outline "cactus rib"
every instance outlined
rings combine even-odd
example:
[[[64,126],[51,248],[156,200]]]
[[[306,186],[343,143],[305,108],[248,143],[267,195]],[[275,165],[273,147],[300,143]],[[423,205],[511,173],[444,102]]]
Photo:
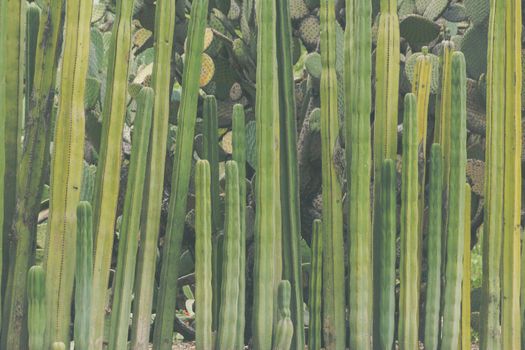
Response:
[[[37,265],[30,268],[27,275],[28,316],[28,346],[29,350],[37,350],[44,349],[44,340],[46,324],[46,315],[45,290],[45,274],[43,268]]]

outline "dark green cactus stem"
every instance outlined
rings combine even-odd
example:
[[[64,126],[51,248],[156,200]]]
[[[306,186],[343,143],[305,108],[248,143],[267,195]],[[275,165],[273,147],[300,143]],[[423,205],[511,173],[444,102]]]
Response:
[[[403,134],[403,154],[401,194],[401,244],[399,315],[398,339],[400,348],[413,350],[418,348],[418,318],[419,302],[418,297],[419,293],[418,276],[419,267],[418,262],[418,214],[418,155],[416,98],[414,94],[410,93],[405,96],[404,103]]]
[[[46,317],[45,288],[45,274],[43,268],[40,266],[34,266],[29,269],[27,279],[28,317],[28,346],[29,350],[39,350],[44,349],[44,339],[46,324]]]
[[[92,0],[71,0],[66,3],[66,13],[64,37],[64,46],[61,71],[61,91],[56,119],[53,151],[51,164],[50,203],[50,212],[44,264],[46,272],[46,295],[48,310],[48,327],[46,331],[46,347],[56,340],[69,344],[70,307],[72,298],[75,266],[76,230],[76,212],[80,194],[84,147],[84,107],[85,83],[87,74],[90,34],[90,21],[92,6]]]
[[[186,210],[186,205],[191,169],[191,165],[199,89],[199,80],[208,5],[208,0],[194,0],[192,4],[188,32],[186,57],[182,82],[184,86],[181,99],[181,103],[178,114],[178,128],[175,146],[174,165],[167,227],[163,250],[162,263],[160,274],[160,287],[157,302],[154,335],[153,340],[154,348],[161,350],[171,350],[172,346],[177,290],[178,270]]]
[[[127,82],[131,41],[131,18],[133,11],[134,0],[118,0],[116,6],[116,14],[109,51],[107,77],[107,89],[102,114],[102,123],[101,140],[93,205],[93,224],[95,236],[95,250],[91,320],[90,349],[102,349],[103,342],[106,296],[111,261],[116,213],[119,190],[122,141],[122,134],[127,107]]]
[[[75,289],[75,306],[74,337],[75,349],[82,350],[86,350],[90,349],[88,342],[92,326],[90,322],[91,300],[93,284],[93,217],[91,203],[83,201],[78,204],[77,211],[77,233],[76,256]]]
[[[372,167],[370,129],[370,116],[372,100],[371,91],[371,44],[372,40],[371,27],[371,0],[351,1],[346,7],[345,56],[345,139],[348,143],[346,150],[348,188],[349,224],[349,235],[348,239],[349,251],[349,279],[348,283],[349,293],[349,346],[353,349],[371,349],[372,328],[373,278],[372,246],[373,242],[370,209],[370,175]]]
[[[246,208],[246,134],[244,109],[242,105],[236,104],[233,108],[232,123],[233,141],[233,160],[237,163],[239,176],[240,216],[240,225],[241,229],[239,241],[240,241],[239,266],[239,291],[237,321],[237,328],[235,348],[242,348],[244,345],[245,319],[246,281]]]
[[[462,292],[461,303],[461,349],[467,349],[471,348],[471,270],[471,188],[468,182],[465,186],[465,212],[464,219],[465,223],[464,238],[463,270]]]
[[[393,160],[387,159],[383,161],[382,176],[382,183],[380,195],[381,225],[378,231],[380,234],[374,241],[374,313],[373,336],[373,348],[379,350],[391,350],[394,342],[395,316],[395,286],[396,278],[395,271],[396,249],[396,180],[395,164]]]
[[[5,55],[0,55],[0,115],[5,116],[7,111],[6,98],[6,79],[7,69]],[[4,230],[3,220],[4,222],[4,185],[5,163],[5,143],[0,141],[0,227]],[[0,48],[6,48],[7,26],[7,1],[0,1]],[[7,257],[7,253],[4,253],[4,244],[4,240],[7,235],[3,234],[0,238],[0,290],[1,292],[4,279],[3,267],[4,257]],[[5,140],[5,117],[0,117],[0,138]],[[2,319],[2,302],[0,299],[0,331],[1,333]]]
[[[239,287],[239,262],[240,246],[239,242],[240,234],[240,212],[239,180],[237,164],[234,160],[226,162],[226,209],[225,232],[223,248],[222,274],[221,289],[221,304],[216,349],[233,349],[236,341],[237,321],[237,311]]]
[[[279,320],[276,326],[275,336],[272,349],[275,350],[291,350],[294,327],[291,317],[290,305],[291,299],[291,286],[289,281],[283,279],[278,286],[278,300]]]
[[[28,111],[29,107],[30,96],[33,88],[33,81],[35,70],[35,60],[38,40],[39,24],[41,12],[40,8],[35,2],[27,4],[26,13],[26,46],[25,55],[26,59],[25,66],[25,110]]]
[[[150,332],[152,303],[155,283],[155,272],[157,260],[157,244],[160,225],[161,208],[163,196],[163,190],[169,115],[171,59],[175,21],[176,0],[157,0],[155,15],[155,54],[152,77],[152,87],[155,92],[155,96],[148,159],[143,215],[141,226],[141,244],[139,250],[134,294],[131,345],[133,349],[142,350],[148,349]]]
[[[322,154],[323,226],[324,240],[323,247],[324,251],[323,258],[323,324],[325,348],[329,350],[345,349],[345,294],[344,271],[344,248],[343,231],[342,198],[341,184],[337,175],[334,163],[334,152],[338,141],[339,125],[337,105],[337,79],[335,65],[336,51],[335,0],[322,0],[321,5],[321,53],[322,63],[321,86],[321,142]]]
[[[212,233],[212,229],[210,187],[211,183],[209,162],[205,160],[198,160],[196,167],[196,179],[195,230],[196,237],[195,242],[195,279],[196,283],[195,292],[197,308],[195,317],[196,327],[196,350],[207,350],[213,348],[212,325],[212,320],[213,316],[212,309],[212,263],[211,259],[212,249],[211,241]]]
[[[313,229],[311,249],[311,260],[309,294],[309,320],[308,333],[309,337],[308,344],[308,349],[313,350],[321,350],[321,344],[322,314],[321,312],[322,304],[322,274],[323,252],[323,241],[322,222],[316,218],[313,223]]]
[[[424,339],[425,349],[434,350],[438,349],[439,334],[440,326],[439,322],[440,318],[440,308],[441,288],[442,232],[443,176],[443,163],[441,146],[435,142],[431,148],[430,155],[429,197],[427,251],[427,280],[425,310],[425,322]]]
[[[111,328],[109,344],[110,349],[126,349],[128,341],[129,315],[131,311],[132,291],[135,276],[136,258],[139,240],[140,221],[147,161],[147,156],[150,139],[154,94],[153,89],[144,86],[137,97],[137,110],[134,123],[132,146],[132,151],[129,170],[123,216],[119,239],[119,248],[117,262],[113,302],[111,317]]]
[[[299,191],[297,149],[297,132],[295,106],[295,87],[293,71],[292,44],[292,32],[290,14],[290,0],[276,0],[277,8],[277,55],[279,90],[280,139],[282,144],[280,151],[281,211],[282,215],[283,279],[288,280],[292,288],[291,303],[291,318],[294,326],[292,348],[298,350],[304,349],[305,342],[304,337],[303,295],[302,290],[301,256],[299,248],[299,240],[301,236]]]

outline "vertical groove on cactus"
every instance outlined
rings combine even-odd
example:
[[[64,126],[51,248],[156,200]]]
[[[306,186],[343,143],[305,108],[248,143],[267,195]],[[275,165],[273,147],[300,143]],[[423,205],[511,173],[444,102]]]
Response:
[[[308,335],[309,333],[308,349],[315,350],[319,350],[321,349],[322,309],[322,274],[323,252],[323,241],[322,222],[316,218],[313,223],[313,229],[311,251],[311,266],[309,292],[309,318]]]
[[[28,318],[28,346],[29,350],[39,350],[44,349],[44,339],[46,324],[45,284],[45,274],[43,268],[40,266],[34,266],[29,269],[27,277]]]
[[[279,319],[276,328],[274,343],[272,349],[275,350],[287,350],[291,349],[294,327],[291,317],[290,305],[291,297],[291,286],[289,280],[284,280],[279,283],[278,290],[278,301]]]
[[[467,350],[471,348],[471,188],[468,182],[465,186],[465,213],[464,218],[465,222],[464,239],[463,270],[462,292],[461,303],[461,339],[460,337],[461,344],[460,349]]]
[[[25,66],[25,111],[29,111],[29,105],[30,97],[33,87],[33,82],[35,70],[35,60],[37,47],[40,17],[41,17],[41,11],[39,5],[33,2],[34,3],[28,3],[26,9],[26,29]]]
[[[46,271],[46,295],[48,310],[48,327],[46,331],[46,347],[56,340],[69,344],[70,305],[72,296],[75,264],[76,230],[76,212],[80,194],[84,147],[84,106],[85,84],[87,74],[90,33],[90,21],[92,6],[92,0],[71,0],[66,3],[66,13],[64,37],[64,47],[61,71],[61,90],[58,113],[56,119],[53,153],[51,165],[50,209],[44,266]]]

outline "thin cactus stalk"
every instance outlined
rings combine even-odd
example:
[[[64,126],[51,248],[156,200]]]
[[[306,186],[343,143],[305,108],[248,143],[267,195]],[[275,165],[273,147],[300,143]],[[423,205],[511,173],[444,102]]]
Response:
[[[212,310],[212,263],[211,259],[212,249],[211,239],[212,233],[211,205],[210,188],[211,183],[209,162],[205,160],[198,160],[196,167],[196,195],[195,214],[196,230],[195,251],[196,256],[195,263],[195,279],[196,283],[195,292],[197,308],[195,317],[196,327],[196,349],[199,350],[213,349],[212,322],[213,315]]]
[[[471,349],[471,271],[471,188],[469,184],[465,184],[465,213],[464,218],[465,222],[464,241],[463,266],[462,297],[461,295],[461,336],[460,340],[461,344],[460,349],[465,350]]]
[[[525,249],[522,249],[521,252],[521,262],[520,260],[521,268],[521,281],[525,281]],[[520,300],[525,300],[525,283],[521,283],[520,294]],[[522,320],[524,316],[525,318],[525,303],[521,302],[520,313],[522,317]],[[522,338],[523,340],[525,333],[525,322],[522,322],[521,326]],[[522,342],[520,349],[525,350],[525,342]],[[523,228],[521,233],[523,238],[524,231]],[[523,245],[523,241],[522,239],[522,243]]]
[[[221,302],[216,349],[233,349],[236,341],[237,321],[237,310],[239,286],[239,262],[238,258],[240,250],[239,238],[240,236],[240,212],[239,179],[237,165],[236,161],[227,161],[226,166],[226,209],[225,232],[223,248],[222,274],[221,289]]]
[[[418,297],[419,293],[418,276],[418,219],[418,154],[416,96],[410,93],[405,96],[404,105],[403,132],[403,154],[401,194],[401,251],[400,274],[399,319],[398,337],[400,348],[410,350],[418,349],[418,318],[419,302]]]
[[[33,88],[33,82],[35,70],[35,60],[38,40],[39,24],[41,16],[40,6],[33,2],[34,3],[28,3],[26,9],[26,43],[25,56],[26,60],[25,65],[25,110],[28,111],[29,107],[30,96]]]
[[[486,118],[487,122],[485,166],[485,197],[483,233],[483,271],[480,336],[480,350],[501,350],[500,300],[501,288],[500,274],[501,270],[502,236],[503,222],[504,164],[505,74],[505,2],[494,0],[490,0],[490,8],[487,62],[487,113]]]
[[[450,118],[450,106],[451,96],[450,92],[451,86],[451,56],[454,51],[454,45],[452,41],[448,40],[443,40],[441,44],[442,46],[440,58],[440,78],[439,82],[440,86],[436,95],[436,110],[435,112],[436,118],[434,130],[434,142],[439,143],[442,147],[442,156],[448,160],[448,154],[450,138],[449,137],[450,132],[449,128]],[[444,163],[444,175],[448,174],[447,168]],[[443,180],[444,181],[448,181],[448,177]]]
[[[280,139],[282,143],[280,150],[280,169],[282,228],[282,257],[283,278],[289,281],[292,288],[291,303],[291,319],[294,326],[292,348],[298,350],[304,349],[304,326],[301,259],[299,240],[301,236],[300,221],[300,209],[297,152],[297,131],[295,107],[295,85],[293,73],[292,50],[292,32],[290,14],[290,0],[277,0],[277,56],[279,88]]]
[[[199,89],[199,80],[208,5],[208,0],[197,0],[192,2],[188,32],[186,57],[182,83],[184,84],[178,116],[178,128],[175,146],[174,165],[166,236],[163,249],[162,264],[160,274],[160,288],[158,293],[153,343],[155,348],[161,350],[171,350],[173,339],[173,328],[175,313],[177,289],[178,270],[186,210],[186,206],[191,169],[191,165]]]
[[[132,149],[122,223],[119,240],[119,248],[117,261],[111,323],[112,330],[110,334],[109,347],[113,349],[126,349],[128,341],[129,317],[131,311],[132,291],[135,276],[136,258],[139,240],[140,218],[143,196],[147,162],[147,156],[150,139],[154,93],[150,87],[143,87],[137,97],[137,110],[134,125],[132,145]]]
[[[80,194],[84,147],[84,106],[85,84],[87,74],[90,34],[90,20],[92,8],[92,0],[71,0],[66,3],[66,13],[64,37],[64,47],[61,72],[61,90],[58,113],[56,119],[53,152],[51,164],[50,203],[50,212],[44,264],[46,273],[46,294],[48,310],[48,327],[46,331],[46,345],[51,345],[55,340],[69,344],[70,311],[75,267],[76,225],[76,212]]]
[[[119,0],[116,4],[116,13],[111,42],[109,51],[107,77],[107,87],[102,114],[102,123],[101,140],[93,205],[93,224],[95,236],[95,249],[91,319],[91,330],[89,342],[91,349],[102,349],[103,339],[107,288],[111,261],[116,213],[119,190],[123,126],[127,105],[127,82],[131,42],[131,21],[134,5],[134,0]]]
[[[6,80],[7,68],[5,55],[0,55],[0,116],[6,116],[7,111],[6,96]],[[4,222],[4,186],[5,164],[5,143],[1,141],[0,146],[0,228],[4,229],[3,220]],[[2,50],[6,47],[7,27],[7,1],[0,1],[0,47]],[[0,239],[0,289],[3,284],[4,278],[3,267],[4,269],[4,257],[8,258],[8,254],[4,253],[4,240],[6,235],[2,235]],[[0,117],[0,138],[5,139],[5,117]],[[2,318],[2,303],[0,300],[0,332],[1,334]]]
[[[396,249],[396,174],[394,161],[388,159],[383,161],[382,176],[383,181],[381,186],[380,199],[381,216],[380,227],[378,231],[380,234],[374,242],[374,259],[375,263],[374,268],[374,277],[375,281],[374,292],[374,309],[373,342],[374,349],[381,350],[391,350],[394,342],[395,320],[395,286],[396,278],[395,271]]]
[[[308,349],[313,350],[321,350],[321,340],[322,318],[321,311],[322,305],[322,274],[323,252],[323,241],[322,222],[316,218],[313,223],[313,229],[311,251],[310,286],[309,284],[309,320],[308,333],[309,337],[308,344]]]
[[[235,348],[241,348],[244,346],[245,318],[246,286],[246,195],[246,143],[245,117],[243,105],[238,104],[233,107],[232,123],[233,141],[233,160],[237,163],[239,176],[240,216],[240,222],[241,230],[240,235],[239,272],[239,291],[237,321],[237,328]]]
[[[424,339],[425,349],[432,350],[438,350],[440,323],[441,277],[442,243],[442,226],[443,184],[443,169],[442,150],[440,144],[434,143],[431,148],[430,153],[430,158],[429,197],[427,251],[427,282],[425,304],[425,320]]]
[[[44,349],[44,340],[46,324],[46,315],[45,290],[45,274],[43,268],[40,266],[34,266],[29,269],[27,278],[28,280],[27,284],[28,312],[28,346],[29,350],[39,350]]]
[[[371,22],[371,1],[353,1],[346,6],[347,27],[345,33],[345,94],[348,98],[345,102],[345,139],[350,144],[346,151],[348,168],[347,175],[349,200],[349,236],[348,240],[349,250],[349,279],[348,283],[349,291],[349,343],[351,349],[371,349],[373,300],[373,272],[372,251],[373,237],[371,224],[370,203],[370,175],[372,167],[370,129],[370,114],[372,106],[371,85],[372,66],[371,61],[371,47],[372,43]]]
[[[279,320],[276,326],[275,336],[272,349],[275,350],[291,350],[294,327],[291,317],[290,305],[291,299],[291,285],[289,281],[283,279],[278,286],[278,300]]]
[[[152,86],[155,94],[148,160],[145,196],[141,229],[141,244],[139,250],[135,285],[134,289],[133,318],[131,342],[131,348],[135,350],[144,350],[149,348],[149,342],[156,262],[157,258],[157,244],[160,225],[161,209],[163,194],[166,148],[168,131],[170,92],[170,81],[171,59],[175,21],[176,0],[158,0],[156,4],[155,19],[155,54],[152,77]]]
[[[86,350],[90,349],[88,342],[92,326],[90,322],[91,302],[93,283],[93,217],[91,203],[82,200],[78,205],[77,210],[77,233],[76,256],[75,289],[75,306],[74,337],[75,349],[82,350]]]
[[[445,271],[445,280],[442,329],[442,336],[441,349],[458,349],[461,311],[461,291],[465,222],[464,218],[465,208],[466,156],[466,66],[464,57],[461,52],[454,52],[452,56],[452,86],[451,93],[454,97],[451,102],[451,119],[450,128],[451,132],[450,153],[450,169],[448,207],[446,262]]]
[[[322,165],[323,229],[324,237],[323,250],[323,290],[324,302],[323,306],[324,318],[323,323],[325,347],[327,350],[344,349],[345,345],[345,294],[344,271],[344,248],[343,231],[342,198],[341,184],[337,175],[334,163],[334,151],[338,141],[339,126],[337,104],[337,79],[335,65],[336,42],[335,11],[335,0],[322,0],[321,5],[321,55],[322,61],[321,90],[321,133]]]

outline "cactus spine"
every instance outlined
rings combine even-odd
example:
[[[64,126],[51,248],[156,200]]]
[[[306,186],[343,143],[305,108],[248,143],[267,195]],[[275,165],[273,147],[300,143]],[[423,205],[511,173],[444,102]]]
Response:
[[[29,269],[27,278],[28,316],[28,346],[29,350],[39,350],[44,349],[44,337],[46,325],[46,315],[45,292],[45,274],[43,268],[40,266],[34,266]]]
[[[219,319],[217,344],[216,349],[233,349],[236,341],[237,315],[237,308],[239,288],[239,262],[238,258],[240,251],[239,236],[240,238],[239,193],[239,181],[237,165],[236,161],[227,161],[226,166],[226,214],[224,244],[222,267],[221,300],[221,305]]]
[[[463,278],[462,285],[461,308],[461,344],[460,349],[467,350],[471,348],[471,188],[469,184],[465,184],[465,213],[464,217],[465,223],[464,242],[463,265]]]
[[[93,223],[92,208],[89,202],[82,201],[78,204],[77,211],[77,234],[76,257],[75,288],[75,309],[74,332],[75,349],[82,350],[87,350],[91,348],[88,345],[90,334],[92,330],[90,320],[92,288],[93,288]]]
[[[294,326],[291,319],[290,303],[291,297],[291,286],[289,281],[283,279],[278,286],[278,298],[279,320],[276,326],[276,331],[272,349],[275,350],[288,350],[291,348],[294,329]]]
[[[313,230],[311,250],[311,266],[309,292],[309,322],[308,333],[309,335],[308,348],[312,350],[321,350],[321,337],[322,319],[321,315],[322,303],[322,274],[323,252],[323,240],[322,223],[319,219],[313,221]]]
[[[450,169],[448,205],[447,238],[445,277],[444,300],[442,337],[441,348],[446,349],[457,349],[459,342],[459,338],[461,307],[461,290],[465,224],[464,220],[465,206],[466,155],[466,70],[464,57],[461,52],[453,52],[452,57],[452,86],[451,93],[454,97],[451,102],[450,145]]]
[[[323,228],[324,236],[323,273],[324,303],[323,307],[324,317],[324,338],[326,350],[345,349],[345,312],[344,253],[342,203],[341,185],[337,176],[333,161],[334,157],[334,150],[337,144],[339,128],[337,105],[337,79],[335,65],[336,42],[335,13],[335,0],[322,0],[321,5],[321,53],[322,63],[321,86],[321,146],[322,150]]]
[[[140,217],[143,197],[148,148],[149,147],[154,94],[153,89],[144,86],[137,97],[137,111],[135,119],[131,157],[124,208],[122,224],[119,241],[120,241],[117,262],[113,304],[111,318],[112,331],[109,344],[111,349],[126,349],[128,340],[129,317],[131,309],[132,291],[135,276],[136,258],[139,240]]]
[[[61,73],[61,90],[58,114],[56,119],[54,143],[51,167],[50,202],[50,216],[48,224],[48,235],[46,245],[45,267],[46,273],[46,294],[48,310],[48,327],[46,331],[46,343],[48,347],[54,341],[60,341],[69,344],[70,309],[75,267],[76,225],[76,212],[80,194],[83,161],[84,141],[84,106],[85,84],[87,72],[90,34],[90,21],[92,6],[92,0],[71,0],[66,3],[66,13],[64,39],[64,48]]]
[[[175,313],[175,304],[177,293],[178,263],[180,255],[188,190],[191,170],[191,164],[199,88],[199,80],[208,5],[208,0],[197,0],[192,3],[188,32],[186,60],[183,76],[184,89],[182,95],[178,116],[178,129],[175,147],[174,163],[167,229],[167,235],[164,243],[162,263],[160,274],[160,287],[157,302],[157,310],[154,334],[154,348],[161,350],[171,350],[173,338],[173,328]]]
[[[403,152],[401,202],[401,251],[400,274],[399,327],[398,332],[399,346],[404,349],[411,350],[418,349],[418,307],[419,303],[418,296],[419,292],[418,277],[418,214],[418,153],[416,97],[411,92],[405,96],[404,105],[403,132]]]
[[[370,173],[372,166],[370,136],[370,114],[372,101],[371,90],[371,1],[352,1],[346,8],[346,17],[348,25],[345,34],[345,86],[347,99],[345,105],[345,138],[349,144],[346,150],[347,162],[349,166],[347,175],[349,199],[349,286],[349,340],[350,348],[361,349],[371,349],[372,315],[373,294],[372,279],[373,270],[372,259],[372,234],[370,210]]]
[[[210,187],[211,183],[210,176],[210,167],[208,161],[204,160],[199,160],[196,166],[196,203],[195,207],[196,237],[195,250],[196,258],[195,262],[196,298],[196,303],[198,306],[196,312],[196,350],[205,350],[213,348],[212,329],[212,287],[211,283],[212,277],[212,264],[211,260],[212,248],[211,241],[212,229],[211,208]]]

